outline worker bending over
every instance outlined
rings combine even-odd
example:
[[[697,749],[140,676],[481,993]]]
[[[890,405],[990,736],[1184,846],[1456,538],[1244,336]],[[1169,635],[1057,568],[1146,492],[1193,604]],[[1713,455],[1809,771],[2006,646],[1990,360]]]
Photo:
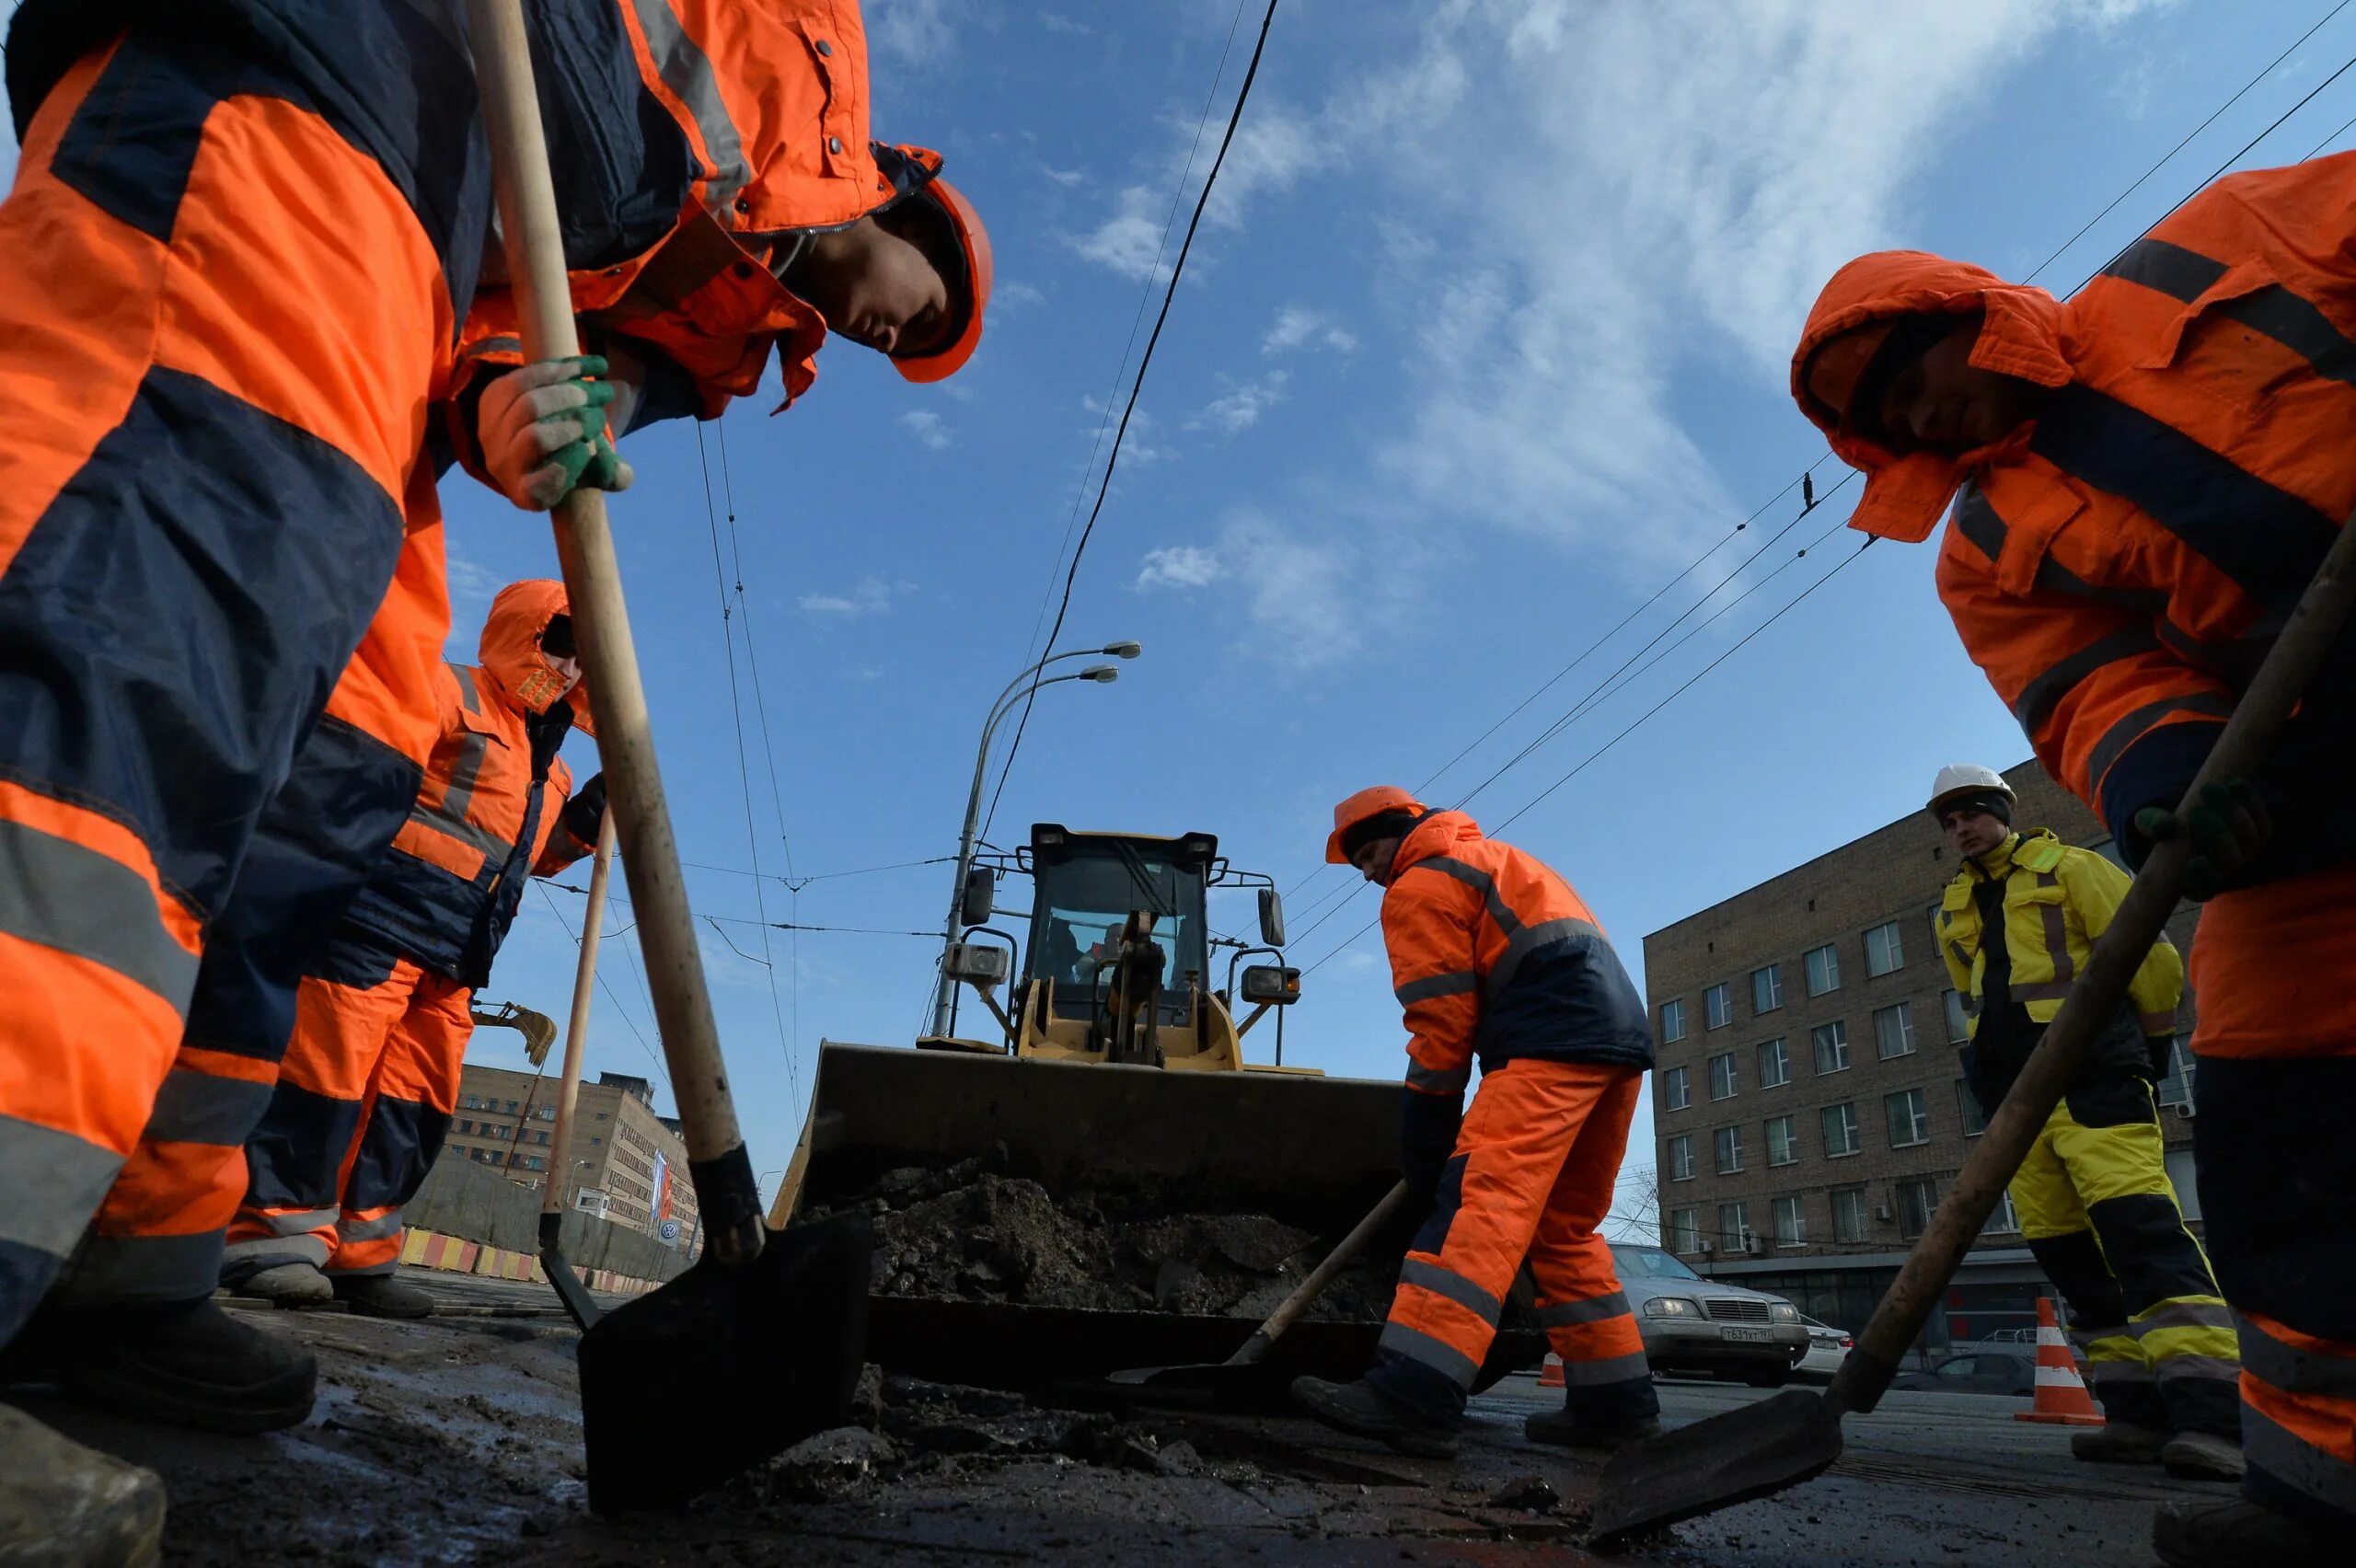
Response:
[[[1319,1421],[1416,1455],[1451,1455],[1467,1396],[1496,1333],[1505,1298],[1526,1258],[1537,1292],[1537,1318],[1565,1370],[1565,1409],[1529,1418],[1533,1441],[1605,1448],[1658,1431],[1657,1404],[1641,1337],[1599,1227],[1608,1212],[1653,1043],[1646,1009],[1600,926],[1572,886],[1527,852],[1485,837],[1465,813],[1432,811],[1396,787],[1372,787],[1339,804],[1326,855],[1385,888],[1381,919],[1398,997],[1410,1032],[1401,1156],[1405,1182],[1431,1209],[1405,1258],[1374,1367],[1352,1385],[1300,1378],[1292,1392]],[[1477,1055],[1483,1075],[1468,1113],[1462,1099]]]
[[[2167,1173],[2152,1082],[2166,1074],[2184,968],[2175,948],[2163,935],[2143,958],[2125,1003],[2105,1027],[2086,1063],[2008,1186],[2021,1230],[2040,1267],[2060,1290],[2108,1424],[2073,1434],[2073,1455],[2095,1462],[2163,1463],[2171,1474],[2192,1479],[2234,1479],[2242,1475],[2235,1332],[2205,1255],[2188,1229]],[[2062,1006],[2131,884],[2101,854],[2063,845],[2049,829],[2013,830],[2014,791],[1997,772],[1981,766],[1942,768],[1927,808],[1961,860],[1936,916],[1939,949],[1957,990],[1971,1000],[1966,1078],[1984,1114],[1992,1114]]]
[[[2198,1002],[2196,1162],[2211,1256],[2240,1334],[2244,1500],[2219,1505],[2167,1505],[2155,1520],[2154,1546],[2169,1564],[2340,1562],[2356,1527],[2356,638],[2343,633],[2258,776],[2217,784],[2183,813],[2176,809],[2239,695],[2356,500],[2356,155],[2223,179],[2156,225],[2065,304],[1975,267],[1910,250],[1866,255],[1836,272],[1816,304],[1792,364],[1795,398],[1867,481],[1854,527],[1919,542],[1956,498],[1936,578],[1967,650],[2024,725],[2045,768],[2097,813],[2131,865],[2163,837],[2192,840],[2187,892],[2208,900],[2189,964]]]

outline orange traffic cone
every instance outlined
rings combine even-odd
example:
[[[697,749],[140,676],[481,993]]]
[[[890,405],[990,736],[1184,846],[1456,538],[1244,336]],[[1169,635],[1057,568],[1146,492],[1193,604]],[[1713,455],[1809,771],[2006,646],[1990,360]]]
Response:
[[[1563,1388],[1565,1383],[1563,1363],[1557,1355],[1550,1352],[1544,1356],[1537,1386],[1543,1388]]]
[[[2106,1424],[2077,1371],[2070,1347],[2059,1327],[2051,1300],[2041,1297],[2038,1299],[2038,1321],[2033,1411],[2015,1413],[2015,1420],[2048,1424],[2096,1426]]]

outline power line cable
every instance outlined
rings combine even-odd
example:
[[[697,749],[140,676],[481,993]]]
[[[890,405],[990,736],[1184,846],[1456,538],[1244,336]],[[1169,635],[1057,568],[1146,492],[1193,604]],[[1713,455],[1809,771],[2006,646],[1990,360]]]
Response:
[[[1054,622],[1043,645],[1052,649],[1068,615],[1079,568],[1102,513],[1150,364],[1173,305],[1175,294],[1210,195],[1233,142],[1261,63],[1279,0],[1270,0],[1218,149],[1199,194],[1173,265],[1161,306],[1138,364],[1136,375],[1103,473],[1098,493],[1073,551]],[[1022,715],[1001,770],[982,830],[987,835],[1019,750],[1044,672],[1034,671]]]

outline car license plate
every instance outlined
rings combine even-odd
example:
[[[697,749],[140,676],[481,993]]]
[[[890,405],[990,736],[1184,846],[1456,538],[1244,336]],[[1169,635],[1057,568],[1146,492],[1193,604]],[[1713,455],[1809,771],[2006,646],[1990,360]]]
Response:
[[[1748,1343],[1770,1343],[1772,1339],[1771,1331],[1761,1328],[1725,1327],[1721,1331],[1724,1341]]]

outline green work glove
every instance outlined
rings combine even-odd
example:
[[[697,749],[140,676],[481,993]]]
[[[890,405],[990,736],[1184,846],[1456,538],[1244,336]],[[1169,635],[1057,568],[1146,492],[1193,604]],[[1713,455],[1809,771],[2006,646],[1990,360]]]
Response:
[[[609,367],[601,356],[538,362],[502,375],[483,390],[476,426],[485,466],[501,490],[519,507],[538,512],[551,509],[575,488],[625,490],[635,476],[618,455],[606,433],[606,409],[616,398],[616,387],[600,378]]]
[[[2134,828],[2154,846],[2182,838],[2188,840],[2192,852],[2185,866],[2185,897],[2202,902],[2224,889],[2249,868],[2270,844],[2274,833],[2270,815],[2254,783],[2238,778],[2207,784],[2181,813],[2155,806],[2140,809],[2131,819]]]

